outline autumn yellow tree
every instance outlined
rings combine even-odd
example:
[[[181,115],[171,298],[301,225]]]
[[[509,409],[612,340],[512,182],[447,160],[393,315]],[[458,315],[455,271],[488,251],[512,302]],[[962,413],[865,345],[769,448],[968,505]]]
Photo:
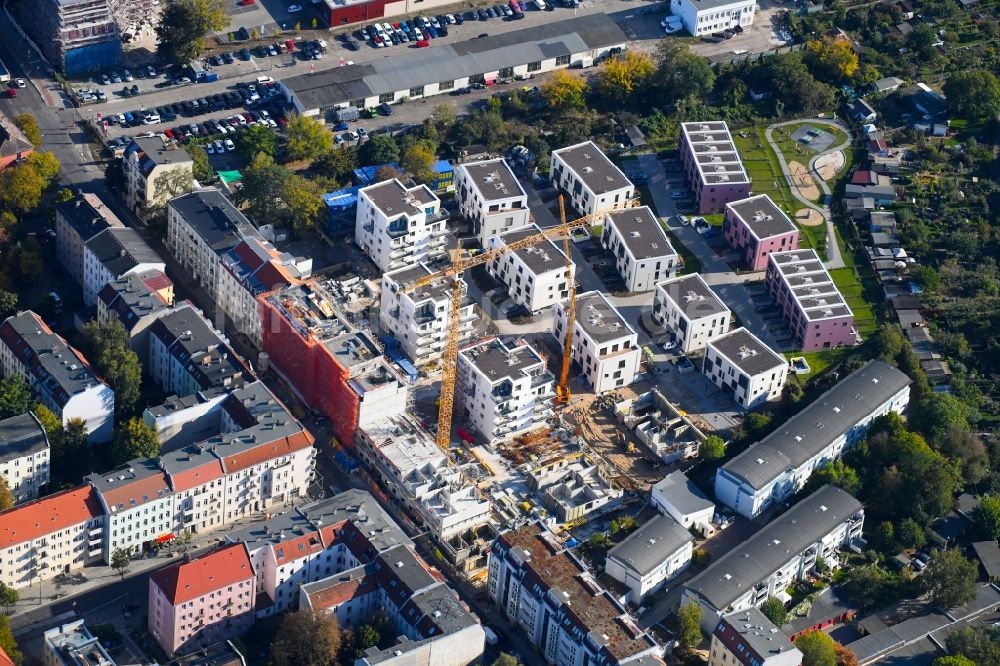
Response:
[[[805,62],[813,71],[816,76],[825,82],[832,83],[852,77],[859,67],[859,60],[850,43],[846,38],[827,36],[817,40],[812,40],[807,43],[805,55]]]
[[[605,61],[599,68],[594,77],[595,89],[600,97],[607,101],[616,99],[621,100],[643,90],[655,71],[655,65],[651,57],[646,53],[630,51],[626,51]]]
[[[564,70],[558,70],[552,73],[548,81],[541,86],[541,94],[551,107],[558,109],[575,108],[582,108],[585,103],[586,82],[581,78],[573,75]]]

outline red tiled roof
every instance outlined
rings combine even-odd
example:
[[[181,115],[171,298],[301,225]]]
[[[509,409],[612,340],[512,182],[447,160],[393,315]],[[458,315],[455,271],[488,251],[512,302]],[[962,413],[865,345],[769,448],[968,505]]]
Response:
[[[159,291],[173,286],[173,282],[167,275],[160,271],[156,271],[144,279],[143,282],[151,291]]]
[[[14,666],[14,663],[3,649],[4,648],[0,647],[0,666]]]
[[[170,477],[175,492],[179,493],[201,485],[209,481],[219,479],[223,477],[224,473],[221,462],[217,459],[212,459],[210,462],[191,469],[173,474]]]
[[[869,170],[857,170],[853,175],[851,181],[852,184],[863,185],[878,184],[877,178],[873,172]]]
[[[86,485],[48,496],[10,509],[0,514],[0,550],[80,524],[102,515],[103,511],[95,490],[92,486]]]
[[[277,565],[282,565],[303,558],[321,551],[325,550],[325,546],[322,541],[321,534],[315,530],[307,534],[273,545],[272,548],[274,552]]]
[[[376,590],[378,586],[377,582],[373,576],[364,576],[357,579],[352,579],[324,589],[309,596],[311,606],[314,611],[333,609],[352,599],[359,598],[371,593]]]
[[[290,454],[299,450],[311,447],[314,441],[312,436],[307,431],[303,430],[295,434],[262,444],[246,451],[222,458],[225,471],[230,474],[234,472],[252,467],[266,462],[275,458]]]
[[[120,512],[149,502],[168,497],[172,492],[168,484],[166,474],[160,471],[148,477],[132,481],[120,481],[112,486],[105,488],[101,488],[101,494],[109,508],[117,506]],[[113,477],[113,473],[105,476]]]
[[[203,596],[209,593],[253,578],[254,573],[247,549],[242,542],[224,547],[186,562],[182,562],[159,570],[151,574],[150,578],[174,606]]]

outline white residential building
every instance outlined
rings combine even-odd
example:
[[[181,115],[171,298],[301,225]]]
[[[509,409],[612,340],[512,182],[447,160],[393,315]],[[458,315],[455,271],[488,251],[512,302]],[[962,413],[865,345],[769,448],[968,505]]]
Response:
[[[477,236],[482,247],[487,247],[491,237],[528,226],[531,222],[527,196],[505,159],[500,158],[462,164],[455,166],[455,192],[461,214],[472,223],[473,233]]]
[[[784,358],[772,350],[743,326],[731,332],[713,338],[708,342],[703,364],[703,371],[717,386],[730,393],[734,401],[744,409],[749,410],[780,398],[787,377],[788,365]]]
[[[545,360],[525,341],[512,347],[495,338],[464,349],[459,353],[458,368],[458,401],[468,415],[470,427],[481,434],[492,444],[498,444],[515,436],[543,426],[552,414],[551,404],[554,397],[555,377],[547,370]]]
[[[569,289],[575,276],[575,265],[567,260],[565,253],[551,239],[513,252],[506,252],[488,264],[489,274],[504,283],[512,300],[532,313],[536,313],[569,297]],[[491,237],[486,248],[500,248],[541,232],[537,226],[532,226]]]
[[[167,476],[154,459],[135,459],[110,472],[86,476],[85,481],[94,487],[106,517],[102,545],[102,557],[105,562],[111,562],[112,555],[118,548],[130,553],[140,552],[145,545],[151,545],[171,538],[174,527],[173,515],[174,497]]]
[[[731,311],[698,273],[678,277],[659,283],[656,288],[652,313],[653,320],[665,328],[668,336],[677,343],[679,349],[687,354],[704,349],[709,339],[728,332],[731,321]]]
[[[88,307],[95,307],[99,293],[108,283],[125,276],[152,271],[165,271],[165,264],[156,252],[144,241],[136,230],[131,228],[113,227],[104,230],[86,242],[84,246],[84,280],[83,284],[84,302]]]
[[[651,490],[650,502],[660,513],[671,517],[686,528],[704,532],[714,518],[715,504],[680,470],[676,470],[654,485]]]
[[[577,296],[576,301],[576,314],[572,345],[572,360],[578,363],[587,382],[596,395],[601,393],[631,384],[638,372],[641,356],[637,333],[601,292],[593,291]],[[559,302],[555,310],[553,334],[563,344],[568,316],[564,304]]]
[[[95,489],[88,485],[85,485],[46,496],[0,513],[0,582],[17,589],[23,589],[65,573],[69,573],[101,559],[104,514]]]
[[[841,456],[843,452],[865,437],[872,420],[890,412],[902,413],[908,403],[910,379],[899,370],[881,361],[872,361],[841,381],[769,435],[732,459],[717,470],[714,489],[716,499],[741,515],[752,518],[774,503],[783,501],[800,490],[814,470]]]
[[[354,241],[375,263],[384,272],[392,271],[427,260],[431,255],[444,251],[447,232],[447,214],[441,207],[439,198],[425,184],[407,188],[397,178],[363,188],[358,193]]]
[[[43,662],[44,666],[116,666],[115,662],[102,645],[99,639],[92,634],[85,625],[85,620],[80,619],[75,621],[59,625],[45,631],[43,636],[44,642],[44,651]],[[0,658],[4,654],[0,650]],[[1,660],[0,663],[9,663]]]
[[[45,430],[31,411],[24,414],[11,417],[0,421],[0,479],[4,480],[12,495],[16,504],[36,499],[42,487],[50,481],[50,446]]]
[[[594,215],[613,209],[629,207],[635,195],[635,187],[617,166],[613,164],[592,141],[589,141],[556,150],[551,153],[551,181],[556,187],[567,195],[567,203],[582,215]]]
[[[695,603],[701,606],[703,613],[702,629],[711,634],[722,616],[758,606],[769,597],[780,597],[788,586],[813,574],[818,560],[830,568],[837,566],[837,552],[861,536],[864,520],[864,510],[861,503],[842,489],[826,485],[799,502],[760,530],[713,561],[708,567],[685,584],[681,604]]]
[[[18,376],[24,377],[41,402],[60,418],[64,426],[72,419],[84,420],[90,443],[109,441],[113,436],[115,395],[111,388],[98,379],[82,355],[51,330],[35,312],[25,311],[7,318],[0,326],[0,366],[5,377]]]
[[[669,241],[657,217],[648,206],[642,206],[606,212],[604,216],[601,244],[615,256],[617,270],[625,283],[626,292],[642,292],[652,290],[660,281],[674,276],[679,257]]]
[[[644,598],[662,588],[665,583],[686,569],[692,559],[694,536],[670,516],[657,515],[642,525],[634,533],[607,552],[605,573],[628,588],[627,601],[639,605]]]
[[[149,209],[166,204],[168,198],[180,193],[172,190],[171,179],[183,180],[176,172],[186,173],[187,181],[187,190],[190,190],[193,161],[183,147],[173,141],[159,135],[148,137],[135,137],[124,153],[123,166],[125,178],[125,199],[127,207],[139,216],[144,217]]]
[[[488,565],[487,592],[498,610],[504,613],[511,625],[521,630],[528,641],[540,654],[547,664],[558,666],[579,666],[586,663],[619,666],[653,663],[662,657],[663,650],[650,635],[641,629],[622,604],[600,585],[585,565],[538,522],[502,534],[492,544]]]
[[[406,287],[414,281],[433,272],[424,263],[383,274],[380,307],[380,324],[383,331],[393,336],[404,354],[418,367],[437,362],[443,354],[450,320],[451,285],[446,281],[441,281],[406,292]],[[463,303],[460,310],[460,341],[469,340],[474,330],[474,305],[463,297]]]
[[[490,503],[471,482],[464,480],[461,467],[449,465],[447,454],[438,447],[431,434],[419,426],[412,417],[405,415],[382,421],[358,430],[355,445],[355,452],[388,492],[421,519],[434,538],[440,541],[487,523],[490,518]]]
[[[691,35],[698,36],[719,32],[737,27],[745,28],[752,25],[757,5],[756,0],[671,0],[671,10],[673,14],[680,17],[685,28]]]

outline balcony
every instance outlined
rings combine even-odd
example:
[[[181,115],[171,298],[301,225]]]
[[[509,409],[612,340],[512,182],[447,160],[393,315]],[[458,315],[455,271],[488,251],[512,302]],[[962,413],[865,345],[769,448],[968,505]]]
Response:
[[[398,248],[394,249],[390,251],[389,256],[392,259],[400,259],[409,256],[410,252],[410,247],[405,245]]]
[[[372,233],[374,230],[374,223],[370,222],[362,226],[363,231],[367,233]]]
[[[385,232],[390,238],[395,239],[401,238],[408,233],[408,226],[391,225],[386,228]]]
[[[545,371],[537,375],[532,377],[530,384],[531,388],[537,388],[555,381],[554,375],[551,372]]]
[[[430,323],[436,320],[437,316],[433,311],[422,310],[414,313],[414,320],[416,324],[421,325]]]

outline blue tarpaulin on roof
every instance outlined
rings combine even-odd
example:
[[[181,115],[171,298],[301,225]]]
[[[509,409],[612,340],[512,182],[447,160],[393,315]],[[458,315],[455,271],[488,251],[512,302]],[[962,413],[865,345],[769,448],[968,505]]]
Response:
[[[398,341],[393,336],[384,336],[382,339],[385,349],[386,355],[402,369],[409,377],[411,381],[415,381],[419,376],[417,369],[402,353],[399,347]]]
[[[335,452],[335,461],[337,465],[347,472],[351,472],[359,466],[359,462],[342,449]]]

